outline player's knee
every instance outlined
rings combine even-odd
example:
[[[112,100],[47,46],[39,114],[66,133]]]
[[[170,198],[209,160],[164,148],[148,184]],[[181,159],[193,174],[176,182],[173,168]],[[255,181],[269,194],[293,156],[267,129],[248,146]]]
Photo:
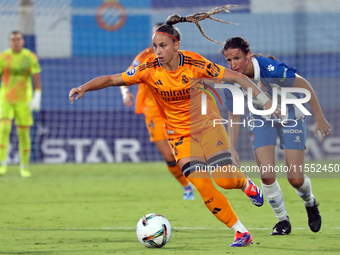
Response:
[[[206,174],[207,166],[206,168],[206,163],[201,161],[195,160],[188,162],[182,166],[182,172],[185,177],[189,178],[189,176],[192,177],[193,173],[202,173],[202,176],[200,176],[196,174],[198,176],[196,176],[197,178],[202,177],[205,172]]]
[[[1,135],[9,135],[11,131],[11,128],[9,127],[1,127],[0,130]]]
[[[191,161],[187,163],[182,167],[182,172],[184,176],[188,178],[190,181],[200,193],[203,192],[208,189],[212,186],[213,188],[213,184],[209,174],[206,169],[206,164],[205,162],[197,161]]]
[[[271,185],[275,182],[276,178],[275,177],[273,178],[261,177],[261,182],[265,185]]]
[[[9,135],[11,131],[11,123],[6,121],[7,122],[1,121],[0,124],[0,129],[1,135]]]
[[[298,188],[302,186],[304,182],[304,178],[288,178],[289,183],[295,188]]]
[[[17,130],[19,131],[24,130],[29,130],[30,128],[30,126],[25,126],[19,125],[21,126],[17,126]]]
[[[237,181],[233,178],[214,178],[215,183],[220,187],[224,189],[233,189],[235,187],[235,183],[233,182]]]
[[[208,161],[209,167],[214,170],[213,176],[214,176],[215,183],[220,187],[226,189],[231,189],[235,186],[234,181],[235,181],[232,174],[233,169],[232,164],[232,158],[231,153],[224,153],[211,157]]]

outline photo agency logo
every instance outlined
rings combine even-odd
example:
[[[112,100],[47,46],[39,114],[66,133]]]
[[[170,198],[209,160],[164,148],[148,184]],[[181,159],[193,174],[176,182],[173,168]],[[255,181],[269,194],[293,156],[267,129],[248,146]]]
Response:
[[[252,96],[247,96],[247,104],[250,112],[255,115],[267,117],[263,119],[250,119],[247,124],[251,127],[260,127],[264,125],[264,121],[271,121],[273,126],[275,122],[280,122],[282,126],[296,127],[297,123],[296,119],[290,119],[286,118],[282,119],[271,119],[270,116],[276,110],[278,103],[278,97],[280,97],[281,104],[280,107],[282,116],[287,116],[287,105],[293,105],[305,115],[311,115],[311,113],[305,108],[303,104],[308,102],[311,97],[311,93],[307,89],[292,87],[280,87],[280,94],[278,94],[278,89],[275,87],[272,88],[272,105],[270,109],[255,109]],[[233,115],[244,115],[245,111],[244,107],[245,93],[238,87],[234,85],[217,83],[213,85],[209,85],[204,82],[202,84],[216,94],[222,106],[222,102],[218,94],[215,89],[227,89],[231,92],[233,99]],[[201,98],[201,115],[207,115],[208,102],[207,101],[207,94],[213,98],[216,105],[216,101],[211,93],[205,89],[201,88],[206,94],[202,93]],[[229,120],[223,119],[214,119],[214,127],[218,124],[227,124]],[[292,97],[291,95],[296,93],[301,93],[306,96],[302,98]],[[252,95],[252,87],[247,89],[247,95]],[[236,124],[243,124],[245,127],[245,122],[235,123]],[[254,123],[260,123],[260,125],[254,126]]]
[[[216,95],[222,107],[222,102],[220,97],[216,90],[210,85],[206,84],[203,80],[203,82],[198,82],[198,84],[201,84],[205,87],[196,87],[199,89],[205,92],[206,93],[202,93],[201,98],[201,103],[202,101],[201,108],[202,106],[201,111],[202,115],[207,115],[207,94],[212,98],[216,106],[217,106],[217,102],[216,102],[215,98],[212,93],[208,90],[206,89],[208,88]]]

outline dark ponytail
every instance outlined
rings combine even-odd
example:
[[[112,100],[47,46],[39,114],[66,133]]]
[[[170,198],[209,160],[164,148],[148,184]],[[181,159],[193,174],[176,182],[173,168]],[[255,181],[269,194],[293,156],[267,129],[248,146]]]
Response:
[[[212,42],[219,43],[217,42],[206,35],[203,30],[199,23],[201,21],[208,18],[215,21],[222,23],[229,24],[236,24],[212,18],[211,15],[217,14],[223,12],[229,12],[229,8],[236,6],[237,5],[225,5],[227,6],[217,7],[210,10],[211,11],[203,12],[195,13],[195,14],[184,17],[182,17],[178,14],[174,14],[168,17],[166,24],[158,28],[156,32],[160,32],[169,34],[175,42],[175,37],[179,42],[180,40],[180,33],[178,29],[173,26],[174,25],[178,23],[184,22],[195,23],[202,35],[207,39]],[[224,43],[220,43],[218,44],[222,44]]]
[[[177,24],[178,23],[187,22],[187,18],[186,17],[182,17],[177,14],[172,14],[174,15],[169,16],[166,21],[166,24],[170,26],[173,25]]]

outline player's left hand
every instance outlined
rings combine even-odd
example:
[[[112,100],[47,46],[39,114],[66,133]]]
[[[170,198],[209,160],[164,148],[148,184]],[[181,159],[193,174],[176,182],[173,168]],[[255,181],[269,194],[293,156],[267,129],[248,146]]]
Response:
[[[41,91],[39,90],[35,90],[34,93],[32,100],[30,101],[28,105],[29,105],[30,111],[40,111],[41,107]]]
[[[318,131],[320,131],[322,140],[321,140],[323,144],[325,136],[327,136],[331,134],[331,127],[327,120],[323,117],[322,118],[318,120],[318,119],[316,120],[315,129],[315,138],[317,135]]]
[[[133,94],[128,91],[124,93],[123,96],[123,102],[127,107],[131,107],[133,104],[132,98],[133,99],[136,97]]]

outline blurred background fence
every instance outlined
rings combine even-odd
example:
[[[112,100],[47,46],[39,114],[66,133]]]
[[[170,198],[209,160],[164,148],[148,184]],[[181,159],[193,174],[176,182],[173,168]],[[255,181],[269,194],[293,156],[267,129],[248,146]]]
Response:
[[[111,88],[87,94],[84,98],[72,106],[68,101],[69,90],[97,76],[125,71],[136,55],[145,48],[151,45],[151,28],[157,22],[164,22],[169,14],[178,13],[182,16],[228,4],[239,4],[230,11],[216,16],[220,19],[237,23],[237,26],[217,23],[208,20],[201,23],[206,34],[221,43],[231,36],[243,36],[250,42],[252,52],[274,55],[281,61],[298,69],[298,73],[307,78],[312,84],[318,96],[326,117],[332,125],[332,135],[327,137],[323,145],[319,138],[314,138],[314,117],[308,117],[307,159],[317,160],[336,159],[340,158],[340,89],[338,80],[340,68],[340,0],[229,0],[184,0],[40,0],[0,0],[0,52],[8,47],[8,34],[13,30],[20,29],[25,34],[26,46],[37,53],[43,70],[41,74],[43,89],[42,109],[35,117],[35,125],[32,131],[33,147],[32,162],[56,163],[73,162],[79,163],[116,162],[130,161],[135,162],[161,160],[162,157],[155,146],[150,143],[143,116],[134,114],[134,109],[123,106],[119,88]],[[182,34],[181,49],[194,51],[219,64],[227,66],[220,52],[222,46],[207,41],[193,24],[184,23],[177,26]],[[239,156],[244,160],[254,160],[246,128],[241,128],[238,146]],[[9,163],[19,163],[16,135],[12,134]],[[221,107],[222,116],[227,117],[227,109]],[[282,152],[277,149],[277,157],[282,159]],[[134,86],[130,89],[135,93],[138,86]]]

